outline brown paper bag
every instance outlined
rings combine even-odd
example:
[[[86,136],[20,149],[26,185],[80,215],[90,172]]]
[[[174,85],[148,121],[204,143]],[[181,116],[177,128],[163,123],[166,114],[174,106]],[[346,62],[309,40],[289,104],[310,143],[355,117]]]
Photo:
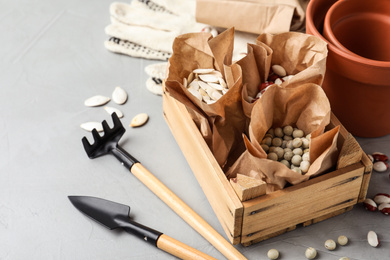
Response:
[[[295,75],[290,79],[282,83],[281,87],[294,87],[306,83],[322,84],[326,68],[327,48],[327,43],[317,37],[301,33],[293,32],[288,32],[275,35],[269,34],[263,34],[258,37],[255,45],[248,45],[248,53],[244,58],[237,62],[242,67],[243,73],[243,80],[244,86],[242,95],[243,109],[245,114],[249,119],[254,104],[252,100],[260,90],[259,85],[267,80],[272,65],[277,64],[286,69],[288,75]],[[258,77],[253,76],[257,73]]]
[[[337,141],[339,130],[339,126],[327,132],[323,133],[325,127],[330,121],[330,105],[325,93],[320,86],[312,83],[307,83],[291,88],[287,88],[276,85],[271,86],[255,104],[252,111],[249,129],[250,140],[244,135],[244,139],[247,150],[241,156],[226,173],[228,178],[235,177],[237,173],[244,174],[267,182],[267,192],[283,189],[286,183],[297,184],[307,180],[313,176],[317,176],[329,170],[336,165],[338,153],[337,148]],[[260,143],[268,130],[272,127],[282,127],[287,125],[291,125],[302,130],[307,134],[312,133],[310,149],[310,157],[311,165],[307,173],[303,175],[291,170],[279,162],[269,160],[266,153],[260,145]]]
[[[195,33],[182,35],[176,38],[173,44],[173,54],[169,61],[167,77],[165,83],[167,92],[173,97],[185,105],[201,133],[205,139],[220,166],[223,167],[227,162],[229,155],[241,141],[241,135],[244,130],[245,124],[245,117],[243,114],[241,101],[242,81],[242,72],[241,67],[237,64],[232,64],[232,57],[234,37],[234,29],[229,29],[214,38],[209,33]],[[216,102],[212,104],[207,104],[199,100],[190,93],[183,85],[183,79],[188,77],[190,72],[198,68],[213,68],[221,72],[230,90],[225,94]]]
[[[298,31],[304,29],[305,16],[305,12],[308,0],[197,0],[196,11],[196,21],[218,27],[228,28],[235,27],[237,30],[256,34],[267,33],[272,33],[274,34],[291,31]]]

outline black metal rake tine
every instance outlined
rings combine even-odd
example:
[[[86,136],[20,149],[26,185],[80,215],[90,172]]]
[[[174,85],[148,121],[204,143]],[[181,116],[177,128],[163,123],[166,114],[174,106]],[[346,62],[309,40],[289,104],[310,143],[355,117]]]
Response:
[[[108,153],[117,148],[117,143],[124,133],[125,129],[122,124],[116,113],[112,113],[112,119],[114,124],[113,128],[110,128],[106,120],[103,121],[102,124],[104,132],[104,135],[100,136],[100,135],[96,129],[92,129],[92,135],[94,139],[94,143],[90,144],[86,137],[82,137],[82,142],[85,150],[88,156],[92,159],[97,157]]]

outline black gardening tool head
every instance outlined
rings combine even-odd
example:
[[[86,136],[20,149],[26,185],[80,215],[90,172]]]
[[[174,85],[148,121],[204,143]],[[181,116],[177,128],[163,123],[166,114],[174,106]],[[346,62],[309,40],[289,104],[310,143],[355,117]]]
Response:
[[[127,232],[135,235],[156,246],[158,239],[162,233],[131,220],[129,216],[130,211],[130,207],[126,205],[121,204],[111,201],[99,198],[87,196],[68,196],[72,204],[80,211],[89,217],[108,228],[112,230],[113,229],[121,228]]]
[[[110,128],[105,119],[102,123],[104,134],[103,136],[100,136],[96,129],[92,129],[92,134],[95,142],[91,145],[86,137],[83,137],[82,140],[83,145],[88,157],[92,159],[108,153],[112,150],[117,146],[119,140],[126,131],[116,113],[112,113],[113,124],[114,124],[113,128]]]
[[[110,229],[115,229],[121,227],[117,220],[120,218],[124,219],[129,218],[130,210],[129,206],[98,198],[86,196],[68,196],[70,200],[75,207],[86,215]]]
[[[100,156],[110,153],[114,155],[125,167],[131,170],[131,167],[139,161],[129,154],[118,145],[119,140],[125,132],[125,129],[122,124],[116,113],[112,113],[113,124],[114,124],[113,128],[110,128],[105,119],[102,123],[103,128],[104,132],[103,136],[100,136],[96,129],[92,129],[92,134],[94,138],[94,143],[91,145],[85,136],[81,139],[85,150],[89,158],[93,159]]]

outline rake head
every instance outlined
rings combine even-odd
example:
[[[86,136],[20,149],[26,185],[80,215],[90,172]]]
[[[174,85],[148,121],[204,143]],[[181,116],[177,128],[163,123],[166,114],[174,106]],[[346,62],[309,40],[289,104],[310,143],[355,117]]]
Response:
[[[106,154],[117,148],[118,142],[119,140],[126,131],[116,113],[112,113],[112,118],[114,126],[110,128],[105,119],[102,123],[104,134],[102,137],[95,128],[91,131],[95,142],[91,145],[86,137],[83,137],[82,140],[83,145],[88,157],[92,159]]]

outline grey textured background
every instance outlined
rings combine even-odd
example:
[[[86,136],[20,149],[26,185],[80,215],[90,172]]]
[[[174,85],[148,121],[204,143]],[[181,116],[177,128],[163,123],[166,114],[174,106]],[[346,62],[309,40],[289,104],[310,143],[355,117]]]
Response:
[[[223,259],[222,255],[183,221],[112,157],[108,156],[93,160],[88,159],[81,145],[81,137],[90,135],[78,126],[85,121],[101,121],[110,118],[103,108],[87,108],[82,104],[86,98],[98,94],[110,96],[116,85],[122,87],[129,93],[129,99],[124,106],[109,104],[121,109],[125,115],[122,121],[127,130],[121,141],[121,145],[132,154],[221,234],[226,237],[223,230],[165,122],[162,113],[162,98],[150,93],[145,86],[146,77],[144,66],[155,62],[110,53],[102,46],[105,39],[104,28],[109,22],[109,0],[93,1],[59,0],[54,1],[0,0],[0,33],[1,37],[0,62],[0,259],[175,259],[169,255],[126,233],[109,231],[79,213],[68,201],[67,195],[90,195],[112,200],[131,206],[133,219],[161,231],[218,259]],[[304,259],[304,250],[310,246],[317,248],[319,252],[317,259],[337,259],[342,256],[348,256],[352,259],[390,259],[390,218],[381,214],[366,212],[361,205],[357,205],[352,211],[320,223],[293,231],[246,248],[236,246],[248,259],[266,259],[266,252],[271,248],[277,248],[281,253],[280,259]],[[368,153],[377,151],[390,154],[390,135],[381,138],[369,139],[357,138],[363,149]],[[378,192],[390,192],[389,172],[373,173],[368,195],[372,196]],[[324,250],[323,244],[328,238],[336,239],[340,235],[347,235],[351,241],[349,245],[332,252]],[[145,127],[134,129],[128,127],[132,117],[141,112],[149,113],[150,119]],[[375,230],[379,235],[382,244],[380,248],[371,248],[366,241],[366,235],[369,230]]]

